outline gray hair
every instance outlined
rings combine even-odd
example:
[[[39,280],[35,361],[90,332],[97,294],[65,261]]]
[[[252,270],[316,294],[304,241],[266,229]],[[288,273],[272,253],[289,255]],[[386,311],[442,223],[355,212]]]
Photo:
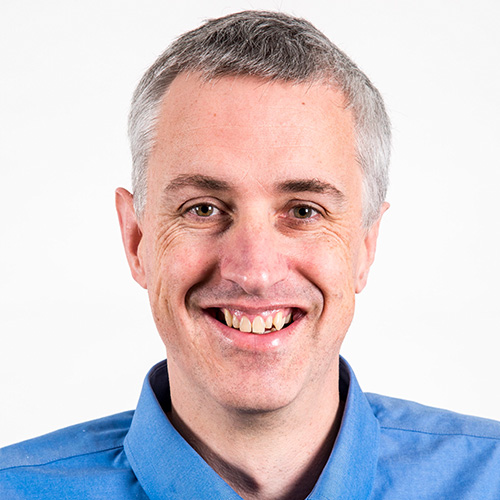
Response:
[[[355,119],[357,156],[363,172],[363,225],[368,228],[377,220],[387,191],[391,136],[390,124],[381,95],[362,71],[322,33],[306,20],[275,12],[257,11],[244,11],[208,21],[198,28],[181,35],[156,61],[144,75],[134,93],[129,120],[129,132],[133,163],[132,184],[134,195],[134,207],[139,218],[145,209],[147,190],[147,165],[155,140],[156,129],[162,98],[176,76],[184,72],[199,72],[205,80],[209,80],[225,76],[243,75],[260,77],[265,79],[299,83],[322,82],[333,85],[343,93]]]

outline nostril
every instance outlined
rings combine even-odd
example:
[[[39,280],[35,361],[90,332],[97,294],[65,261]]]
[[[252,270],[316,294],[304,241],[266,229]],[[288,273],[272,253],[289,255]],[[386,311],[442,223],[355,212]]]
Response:
[[[265,296],[267,291],[276,284],[286,279],[288,272],[288,266],[285,258],[276,249],[276,245],[272,242],[266,243],[268,239],[265,234],[252,231],[248,233],[238,233],[238,239],[235,243],[231,241],[225,245],[220,258],[220,273],[222,279],[235,283],[247,294]]]

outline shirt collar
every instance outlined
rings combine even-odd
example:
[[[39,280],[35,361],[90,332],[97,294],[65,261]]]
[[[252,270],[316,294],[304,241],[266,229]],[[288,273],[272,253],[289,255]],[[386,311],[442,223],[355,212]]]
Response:
[[[229,500],[242,499],[202,458],[182,437],[171,424],[162,408],[170,409],[170,399],[166,360],[152,368],[145,380],[137,408],[124,444],[127,456],[134,472],[150,500],[169,498],[176,499],[223,498]],[[363,499],[368,497],[372,488],[378,455],[379,425],[349,365],[341,357],[340,362],[340,391],[346,402],[340,430],[330,457],[315,487],[308,498],[312,500],[329,499]]]
[[[145,380],[136,411],[124,443],[125,452],[135,474],[150,500],[179,499],[189,499],[218,498],[232,500],[241,498],[194,450],[173,427],[163,411],[162,406],[168,411],[170,404],[168,377],[165,360],[152,368]]]
[[[314,489],[308,499],[324,499],[360,500],[368,498],[371,492],[375,476],[379,449],[379,424],[348,363],[341,356],[339,372],[339,383],[340,395],[345,401],[345,407],[339,432],[329,459]]]

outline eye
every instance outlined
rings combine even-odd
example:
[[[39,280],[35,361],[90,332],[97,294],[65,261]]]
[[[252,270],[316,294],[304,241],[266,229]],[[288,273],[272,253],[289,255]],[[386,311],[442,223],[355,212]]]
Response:
[[[195,214],[195,215],[200,217],[207,218],[209,217],[220,213],[220,210],[214,206],[209,204],[200,204],[191,208],[190,211]]]
[[[300,206],[292,207],[291,212],[293,216],[294,217],[298,219],[307,219],[313,217],[317,214],[318,214],[318,211],[311,207],[306,205],[302,205]]]

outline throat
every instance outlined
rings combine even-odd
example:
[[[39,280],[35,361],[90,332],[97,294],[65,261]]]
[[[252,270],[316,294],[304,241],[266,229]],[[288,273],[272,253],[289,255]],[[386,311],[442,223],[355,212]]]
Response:
[[[262,420],[249,431],[248,425],[228,428],[220,421],[217,432],[212,434],[207,430],[199,434],[189,427],[173,410],[168,416],[173,425],[186,440],[217,474],[221,476],[244,500],[305,500],[313,489],[327,463],[339,430],[345,404],[341,400],[333,422],[322,434],[320,429],[308,434],[302,429],[293,429],[293,436],[290,435],[290,425],[263,425]]]

